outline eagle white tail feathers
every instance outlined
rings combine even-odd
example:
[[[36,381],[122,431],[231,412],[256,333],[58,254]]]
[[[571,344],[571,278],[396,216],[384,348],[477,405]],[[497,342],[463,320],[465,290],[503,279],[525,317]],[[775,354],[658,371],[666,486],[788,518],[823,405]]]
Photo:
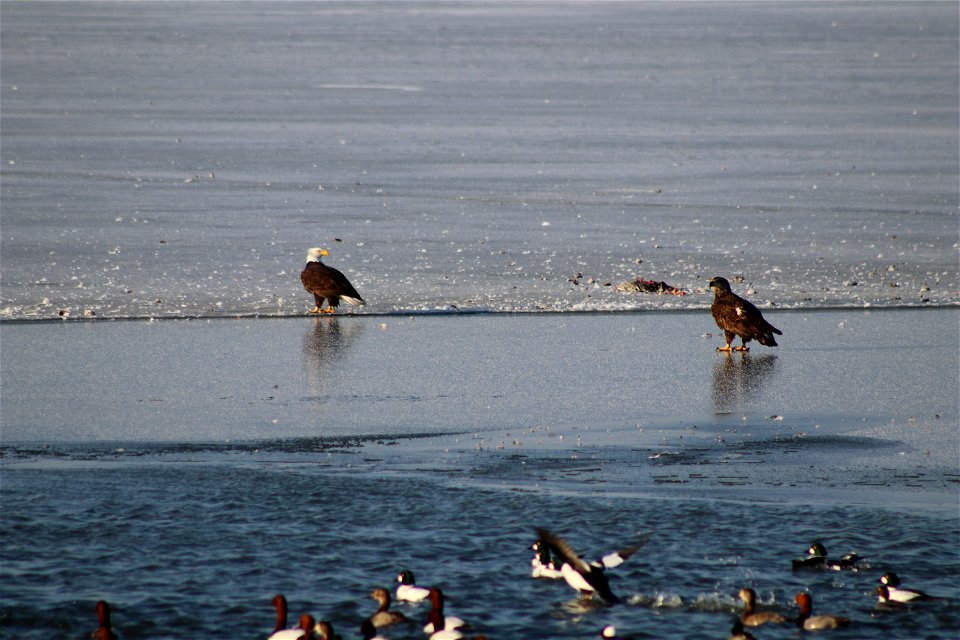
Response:
[[[343,295],[339,296],[340,300],[345,302],[354,306],[365,306],[365,301],[361,299]]]

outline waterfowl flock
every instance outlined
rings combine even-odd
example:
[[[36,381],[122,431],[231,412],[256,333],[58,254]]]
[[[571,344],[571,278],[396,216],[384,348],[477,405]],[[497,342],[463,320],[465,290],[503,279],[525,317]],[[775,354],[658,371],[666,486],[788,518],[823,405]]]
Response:
[[[417,586],[412,570],[404,569],[397,576],[397,601],[412,609],[409,615],[391,609],[391,595],[385,587],[375,587],[369,596],[378,603],[378,608],[362,620],[357,633],[365,640],[388,640],[391,629],[399,629],[399,637],[423,636],[426,640],[486,640],[486,635],[473,633],[472,627],[460,617],[446,615],[444,593],[438,587]],[[532,577],[542,579],[564,579],[578,594],[578,598],[592,603],[591,611],[601,616],[608,607],[623,602],[611,591],[605,575],[606,570],[616,568],[632,556],[648,542],[649,535],[618,551],[606,554],[591,562],[583,560],[564,539],[543,528],[536,528]],[[797,593],[794,599],[798,612],[758,609],[756,592],[750,587],[742,587],[736,596],[744,603],[742,609],[736,609],[728,640],[750,640],[756,637],[746,629],[756,630],[766,625],[793,625],[803,631],[817,631],[841,628],[855,624],[848,616],[814,611],[812,594],[807,590]],[[330,620],[316,618],[310,613],[301,613],[295,626],[288,626],[288,603],[285,595],[277,594],[271,600],[276,614],[273,631],[264,633],[267,640],[340,640]],[[898,575],[890,570],[881,576],[875,589],[878,608],[903,608],[918,602],[944,599],[902,586]],[[871,566],[865,563],[833,563],[828,560],[815,563],[793,560],[793,571],[849,571],[853,574],[869,571]],[[90,636],[94,640],[117,640],[111,621],[111,610],[108,603],[102,600],[96,603],[97,627]],[[608,640],[631,640],[621,634],[613,624],[604,624],[595,636]],[[829,558],[822,543],[816,542],[807,550],[805,558]],[[549,569],[548,573],[535,571],[538,567]]]
[[[355,629],[364,640],[386,640],[394,629],[403,637],[422,634],[429,640],[486,640],[486,635],[474,635],[472,627],[461,618],[446,614],[444,595],[440,588],[418,585],[411,569],[403,569],[396,577],[395,599],[387,588],[377,586],[368,594],[378,605]],[[535,528],[536,538],[531,546],[530,575],[534,579],[562,580],[574,590],[581,601],[591,603],[591,611],[601,614],[606,608],[624,602],[612,591],[607,575],[639,552],[651,538],[648,534],[620,549],[589,560],[577,553],[566,539],[544,528]],[[766,625],[794,625],[805,632],[835,629],[855,624],[849,617],[814,610],[812,593],[805,589],[794,597],[795,611],[759,608],[756,590],[745,585],[735,596],[743,604],[735,609],[729,639],[734,640],[753,640],[752,632]],[[747,343],[753,339],[767,346],[778,346],[772,335],[782,335],[781,331],[766,322],[757,308],[732,292],[728,281],[718,277],[709,282],[715,293],[712,312],[718,326],[723,330],[727,344],[717,351],[747,351]],[[353,304],[365,303],[343,274],[321,263],[320,258],[329,254],[325,249],[311,249],[302,277],[304,287],[315,296],[316,305],[311,313],[333,313],[341,300]],[[330,620],[316,618],[310,613],[302,613],[294,626],[289,626],[287,598],[279,593],[271,600],[276,614],[273,632],[263,632],[267,640],[340,640]],[[814,542],[802,557],[791,560],[792,571],[836,572],[845,571],[855,574],[872,569],[854,552],[836,558],[830,557],[822,542]],[[875,606],[902,608],[913,603],[943,599],[902,586],[898,575],[891,571],[883,574],[873,592],[877,598]],[[109,603],[100,600],[96,605],[98,625],[91,635],[94,640],[115,640]],[[607,640],[630,640],[610,624],[601,626],[596,635]],[[394,601],[409,608],[409,614],[390,608]],[[738,348],[730,345],[738,335],[743,343]]]

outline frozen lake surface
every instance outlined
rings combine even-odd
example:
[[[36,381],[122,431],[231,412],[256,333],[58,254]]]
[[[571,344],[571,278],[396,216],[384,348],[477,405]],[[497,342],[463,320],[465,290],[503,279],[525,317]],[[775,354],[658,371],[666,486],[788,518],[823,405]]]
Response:
[[[2,40],[2,318],[44,318],[95,313],[98,317],[298,315],[310,307],[297,278],[309,246],[329,246],[331,264],[345,270],[375,313],[441,309],[526,310],[678,308],[707,305],[708,297],[665,298],[616,293],[614,286],[639,275],[696,292],[714,275],[742,276],[753,300],[791,307],[950,304],[960,303],[958,268],[958,20],[953,3],[681,3],[455,3],[2,3]]]
[[[645,441],[636,427],[706,427],[711,438],[748,420],[782,435],[818,429],[821,416],[836,424],[822,425],[832,435],[871,425],[897,424],[909,435],[908,421],[933,421],[936,415],[955,434],[958,401],[948,390],[957,388],[958,311],[950,309],[904,311],[768,312],[767,317],[785,332],[777,349],[754,344],[749,354],[726,357],[713,352],[723,341],[708,312],[550,315],[432,315],[393,317],[345,317],[4,324],[3,409],[5,443],[190,442],[223,443],[281,439],[433,435],[568,426],[611,429]],[[929,455],[950,456],[958,453],[946,437]],[[37,390],[58,390],[38,403]]]

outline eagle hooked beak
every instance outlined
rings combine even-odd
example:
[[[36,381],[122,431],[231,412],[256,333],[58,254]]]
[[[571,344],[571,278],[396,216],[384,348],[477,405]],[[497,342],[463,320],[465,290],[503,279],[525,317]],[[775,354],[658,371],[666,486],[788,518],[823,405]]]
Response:
[[[320,256],[329,256],[329,251],[325,249],[321,249],[319,253]]]

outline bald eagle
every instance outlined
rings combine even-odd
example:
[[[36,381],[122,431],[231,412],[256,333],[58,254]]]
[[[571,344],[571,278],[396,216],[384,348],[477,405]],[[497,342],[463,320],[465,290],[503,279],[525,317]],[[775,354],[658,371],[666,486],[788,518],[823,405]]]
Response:
[[[714,290],[715,297],[711,307],[711,311],[717,325],[725,333],[726,347],[718,347],[716,351],[748,351],[747,342],[756,339],[760,344],[771,347],[778,346],[773,334],[782,335],[781,331],[766,321],[757,307],[732,292],[729,282],[725,278],[715,277],[709,283],[709,287]],[[741,347],[732,348],[731,344],[735,337],[740,336],[742,343]]]
[[[365,305],[365,301],[342,273],[336,269],[325,265],[321,262],[321,258],[330,254],[326,249],[312,248],[308,250],[306,266],[301,273],[301,281],[305,289],[314,295],[315,301],[315,307],[308,313],[334,313],[341,300],[353,305]],[[327,309],[321,309],[326,298],[328,305]]]

